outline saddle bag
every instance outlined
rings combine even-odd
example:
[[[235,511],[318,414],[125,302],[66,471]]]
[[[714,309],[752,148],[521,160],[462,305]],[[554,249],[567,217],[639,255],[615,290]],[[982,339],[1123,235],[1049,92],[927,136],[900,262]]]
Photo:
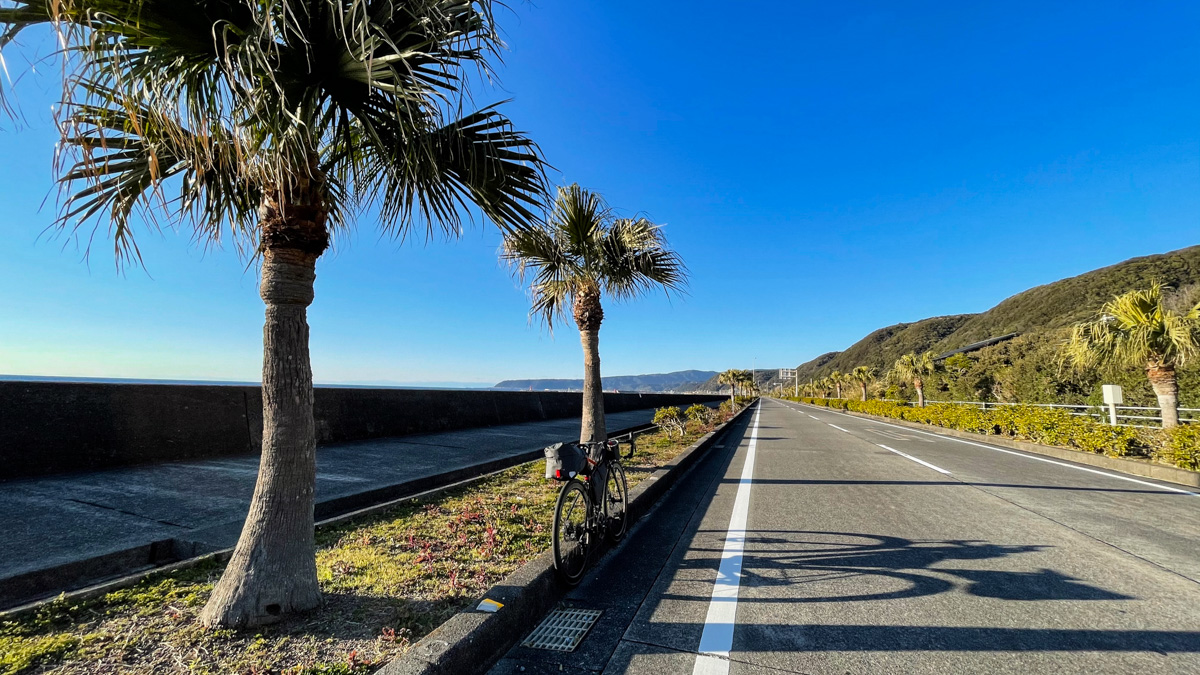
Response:
[[[546,461],[546,471],[545,475],[546,479],[563,480],[568,480],[576,476],[587,472],[588,463],[582,450],[575,444],[557,443],[543,449]]]

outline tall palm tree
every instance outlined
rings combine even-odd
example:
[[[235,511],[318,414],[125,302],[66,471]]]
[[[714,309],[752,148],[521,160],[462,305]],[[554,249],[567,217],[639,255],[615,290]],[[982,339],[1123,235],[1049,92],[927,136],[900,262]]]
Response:
[[[1099,367],[1114,367],[1131,366],[1144,368],[1159,403],[1164,429],[1178,426],[1178,388],[1175,369],[1200,353],[1200,304],[1183,312],[1168,309],[1163,302],[1164,287],[1158,283],[1147,289],[1132,291],[1116,297],[1104,305],[1099,319],[1075,325],[1064,347],[1064,355],[1079,371]]]
[[[841,399],[842,397],[841,387],[844,380],[843,372],[835,370],[828,377],[831,384],[835,391],[835,398]]]
[[[200,617],[206,625],[241,626],[262,624],[320,604],[314,541],[315,442],[307,306],[313,301],[316,262],[339,231],[372,204],[383,232],[402,237],[414,229],[458,235],[463,207],[471,204],[504,229],[532,224],[545,196],[542,162],[535,145],[493,105],[469,113],[468,76],[487,68],[502,46],[489,0],[471,2],[378,0],[8,0],[0,10],[0,50],[30,26],[51,25],[65,49],[60,178],[65,195],[58,226],[69,235],[107,227],[119,264],[142,262],[133,234],[134,211],[154,213],[193,228],[199,241],[218,242],[226,235],[261,262],[260,294],[265,304],[263,351],[263,434],[259,476],[245,524],[231,559]]]
[[[858,384],[861,391],[861,400],[865,402],[867,399],[867,386],[874,378],[875,373],[874,369],[868,366],[858,366],[849,373],[850,380]]]
[[[631,299],[656,288],[679,292],[686,284],[686,268],[678,255],[667,247],[660,227],[643,218],[615,218],[600,196],[575,184],[559,189],[550,216],[536,227],[511,231],[505,235],[501,254],[523,281],[530,275],[531,315],[539,317],[551,330],[556,319],[565,318],[569,306],[580,335],[585,364],[581,442],[600,442],[606,439],[598,341],[598,334],[604,315],[600,298],[605,292],[617,300]]]
[[[729,369],[718,374],[718,384],[725,384],[730,386],[731,402],[731,411],[736,404],[736,398],[737,386],[741,380],[740,371],[736,369]]]
[[[911,352],[900,357],[895,363],[890,374],[894,380],[911,382],[916,390],[919,407],[925,407],[924,384],[923,378],[934,373],[936,369],[933,352],[927,351],[919,355]]]
[[[757,389],[757,383],[755,382],[753,372],[749,370],[739,370],[739,382],[744,393],[748,396],[753,396]]]

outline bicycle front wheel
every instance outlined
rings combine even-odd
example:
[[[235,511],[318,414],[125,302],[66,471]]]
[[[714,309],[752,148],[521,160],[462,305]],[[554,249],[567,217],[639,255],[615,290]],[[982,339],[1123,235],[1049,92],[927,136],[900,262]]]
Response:
[[[607,522],[607,534],[610,541],[616,543],[622,539],[628,528],[628,517],[627,513],[628,495],[626,476],[620,463],[613,461],[608,464],[608,473],[605,483],[605,490],[603,507]]]
[[[562,580],[572,586],[579,582],[586,569],[591,548],[591,524],[589,520],[591,509],[591,501],[582,482],[572,480],[564,485],[560,492],[555,509],[553,540],[552,544],[555,569]]]

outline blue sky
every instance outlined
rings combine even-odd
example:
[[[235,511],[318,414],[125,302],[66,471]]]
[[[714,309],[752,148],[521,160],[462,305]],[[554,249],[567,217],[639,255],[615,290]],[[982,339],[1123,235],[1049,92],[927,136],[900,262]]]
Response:
[[[506,112],[537,140],[556,169],[555,182],[577,182],[599,191],[626,213],[643,212],[658,222],[692,269],[689,296],[607,306],[600,351],[606,375],[797,364],[825,351],[844,348],[877,327],[936,315],[982,311],[1015,292],[1128,258],[1196,244],[1200,215],[1200,5],[1185,2],[1003,3],[631,2],[518,2],[500,17],[509,47],[497,87],[475,92],[481,104],[512,97]],[[147,269],[116,273],[107,241],[99,237],[85,261],[81,243],[41,234],[53,217],[54,71],[18,82],[17,99],[26,123],[3,122],[0,138],[0,373],[135,378],[258,380],[262,314],[254,270],[234,250],[198,248],[185,231],[141,234]],[[568,325],[550,335],[527,322],[527,296],[496,259],[498,235],[481,226],[454,242],[396,244],[365,220],[318,264],[317,299],[310,311],[315,378],[320,382],[487,383],[510,377],[580,377],[582,368],[577,335]],[[14,75],[39,45],[32,41],[5,56]]]

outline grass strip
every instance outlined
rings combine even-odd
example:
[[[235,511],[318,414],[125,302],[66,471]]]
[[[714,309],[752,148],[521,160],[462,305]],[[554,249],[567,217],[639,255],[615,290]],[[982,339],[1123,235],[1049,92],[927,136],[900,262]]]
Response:
[[[322,608],[271,626],[248,630],[206,630],[196,620],[225,564],[213,561],[188,569],[150,576],[135,586],[82,602],[55,601],[28,615],[0,624],[0,675],[35,673],[237,673],[245,675],[284,673],[299,675],[366,673],[398,655],[451,616],[476,601],[493,585],[548,548],[558,484],[545,480],[543,460],[510,469],[444,493],[431,500],[413,499],[390,510],[317,530],[317,568],[326,603]],[[625,463],[630,488],[673,459],[710,429],[691,425],[680,438],[654,432],[638,438],[638,455]]]

